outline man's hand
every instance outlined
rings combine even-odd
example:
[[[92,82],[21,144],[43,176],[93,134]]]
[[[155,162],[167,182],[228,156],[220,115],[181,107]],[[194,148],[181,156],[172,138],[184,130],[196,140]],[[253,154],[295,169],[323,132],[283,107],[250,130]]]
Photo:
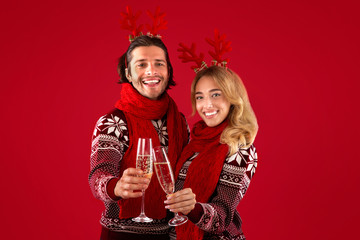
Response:
[[[142,196],[142,192],[139,190],[144,190],[149,187],[150,179],[144,177],[140,177],[143,175],[143,171],[139,169],[133,168],[129,168],[124,171],[122,176],[118,181],[115,187],[114,191],[115,195],[122,198],[122,199],[137,198]]]
[[[180,212],[185,215],[187,215],[193,209],[194,209],[196,202],[196,195],[193,193],[191,188],[187,188],[176,192],[177,193],[167,195],[167,200],[163,203],[167,204],[165,208],[169,209],[172,212]]]

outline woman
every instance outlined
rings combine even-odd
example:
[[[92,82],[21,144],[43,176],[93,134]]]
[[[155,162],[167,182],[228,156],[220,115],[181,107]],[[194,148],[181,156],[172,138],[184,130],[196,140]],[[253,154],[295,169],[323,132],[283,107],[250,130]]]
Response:
[[[191,86],[191,96],[193,112],[197,111],[202,120],[196,123],[191,133],[192,142],[184,149],[175,169],[176,190],[181,190],[169,196],[165,202],[166,208],[173,212],[180,212],[188,216],[189,220],[186,224],[176,227],[176,239],[246,239],[241,229],[242,221],[236,208],[247,189],[257,166],[257,159],[256,150],[253,144],[258,128],[257,121],[249,101],[245,87],[237,74],[224,67],[213,66],[198,72]]]

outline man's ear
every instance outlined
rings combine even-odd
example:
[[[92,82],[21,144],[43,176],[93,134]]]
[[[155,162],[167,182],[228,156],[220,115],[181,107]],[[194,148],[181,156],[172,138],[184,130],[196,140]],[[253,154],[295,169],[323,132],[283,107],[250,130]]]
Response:
[[[127,78],[130,83],[132,80],[131,76],[128,70],[128,68],[125,68],[125,72],[126,78]]]

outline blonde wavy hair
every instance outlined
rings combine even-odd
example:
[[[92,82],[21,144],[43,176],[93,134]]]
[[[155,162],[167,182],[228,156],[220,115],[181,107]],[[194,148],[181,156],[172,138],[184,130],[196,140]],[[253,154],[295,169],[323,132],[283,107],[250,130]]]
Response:
[[[242,81],[238,75],[229,69],[227,68],[215,66],[212,66],[197,73],[191,85],[191,99],[193,115],[196,113],[196,108],[195,89],[198,82],[203,76],[211,77],[219,87],[226,98],[231,104],[229,113],[227,117],[229,123],[223,132],[220,138],[220,142],[229,146],[230,150],[229,155],[233,154],[238,150],[239,146],[246,148],[253,144],[258,130],[258,126],[256,117],[250,103],[246,89]]]

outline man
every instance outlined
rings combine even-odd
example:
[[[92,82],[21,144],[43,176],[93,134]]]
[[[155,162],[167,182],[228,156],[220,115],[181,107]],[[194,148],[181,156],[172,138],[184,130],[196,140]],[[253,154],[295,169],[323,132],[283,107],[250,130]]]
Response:
[[[141,170],[135,168],[136,159],[137,141],[139,137],[152,137],[153,146],[161,145],[167,147],[170,161],[173,168],[182,149],[188,141],[188,133],[187,126],[184,116],[179,112],[175,103],[165,91],[176,84],[173,79],[173,71],[166,46],[159,38],[146,36],[139,36],[131,43],[127,51],[119,60],[118,70],[122,86],[120,100],[115,104],[116,108],[98,120],[93,135],[89,182],[92,191],[95,197],[103,201],[105,205],[105,210],[102,214],[100,222],[102,226],[101,239],[168,239],[169,228],[166,217],[167,213],[163,201],[167,198],[155,178],[151,181],[141,175]],[[148,217],[153,218],[153,222],[147,223],[138,223],[130,220],[140,214],[142,189],[146,189],[145,201],[146,213]]]

